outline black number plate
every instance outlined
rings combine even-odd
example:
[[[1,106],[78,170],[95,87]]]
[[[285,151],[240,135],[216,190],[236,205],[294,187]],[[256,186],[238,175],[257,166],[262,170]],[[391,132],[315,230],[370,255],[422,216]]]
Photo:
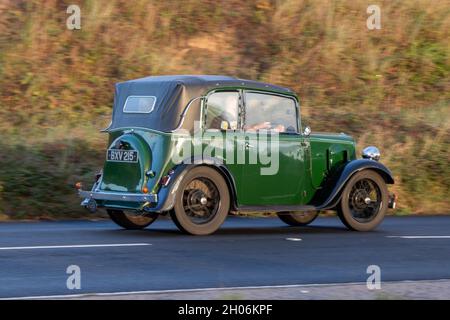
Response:
[[[118,162],[125,162],[134,163],[138,162],[138,152],[134,150],[127,150],[109,149],[107,153],[107,161]]]

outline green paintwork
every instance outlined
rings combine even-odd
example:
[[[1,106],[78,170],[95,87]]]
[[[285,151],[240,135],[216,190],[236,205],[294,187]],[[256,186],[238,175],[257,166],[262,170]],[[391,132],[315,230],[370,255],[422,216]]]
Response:
[[[298,135],[279,135],[279,143],[278,172],[273,175],[262,175],[262,169],[268,169],[270,165],[254,164],[249,164],[242,167],[242,187],[237,191],[238,197],[238,203],[241,205],[270,205],[274,204],[287,205],[293,205],[302,203],[303,197],[302,187],[305,181],[305,160],[304,160],[306,148],[302,144],[303,138]],[[250,153],[254,153],[253,157],[256,157],[256,148],[258,141],[256,134],[248,134],[249,138],[249,142],[252,147],[246,153],[246,158],[250,157]]]
[[[319,189],[327,175],[344,163],[356,159],[356,145],[353,138],[344,134],[328,134],[314,133],[308,138],[309,142],[309,169],[309,184],[305,185],[305,189],[308,194],[306,201],[307,204],[312,198],[317,189]]]
[[[125,143],[125,148],[139,151],[139,159],[138,163],[105,162],[100,190],[106,191],[139,193],[145,185],[149,188],[149,192],[158,194],[161,188],[159,184],[160,179],[176,166],[172,158],[173,153],[180,154],[179,160],[184,159],[179,150],[197,150],[197,154],[211,153],[211,157],[222,161],[232,176],[234,180],[238,206],[289,205],[299,205],[308,204],[321,187],[326,176],[343,163],[356,159],[355,148],[355,142],[350,136],[343,134],[335,134],[315,133],[307,137],[300,134],[279,134],[279,171],[273,175],[261,175],[261,169],[269,167],[269,165],[253,164],[238,164],[236,150],[245,150],[245,141],[254,146],[258,144],[255,133],[239,131],[233,132],[237,139],[232,139],[230,143],[234,146],[235,153],[227,154],[221,144],[215,145],[214,141],[224,136],[225,132],[199,131],[198,140],[185,133],[166,133],[144,128],[123,128],[109,133],[109,148],[115,144],[118,139]],[[100,205],[117,208],[128,209],[138,209],[143,205],[123,202],[100,201]],[[146,177],[145,172],[151,169],[156,173],[153,178]],[[250,148],[245,152],[245,156],[248,160],[254,149]],[[227,88],[227,90],[240,90],[243,88]],[[297,100],[296,95],[291,95]]]
[[[150,192],[157,193],[159,189],[158,181],[168,172],[173,165],[170,163],[171,141],[171,135],[160,132],[147,129],[125,128],[123,130],[119,130],[109,133],[109,148],[114,145],[118,138],[127,143],[125,150],[137,150],[139,153],[138,163],[126,163],[105,161],[100,189],[102,191],[107,191],[133,193],[140,193],[144,186],[148,186]],[[102,201],[98,204],[117,208],[128,209],[137,209],[142,206],[139,204],[125,203],[121,202]],[[155,177],[146,177],[145,172],[150,169],[155,172]]]

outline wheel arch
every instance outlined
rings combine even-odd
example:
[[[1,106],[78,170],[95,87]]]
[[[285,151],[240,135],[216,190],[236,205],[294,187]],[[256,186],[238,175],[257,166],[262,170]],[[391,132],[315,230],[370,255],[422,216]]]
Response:
[[[158,211],[170,211],[174,206],[177,189],[179,184],[186,174],[186,173],[196,167],[202,166],[211,168],[221,175],[227,185],[230,196],[230,209],[236,209],[237,207],[236,185],[232,174],[223,162],[216,158],[205,158],[201,159],[189,159],[189,161],[185,160],[174,168],[174,172],[172,180],[166,188],[166,190],[160,199],[164,201],[158,206]]]
[[[378,173],[384,180],[388,184],[394,184],[395,181],[391,172],[387,167],[380,163],[372,160],[360,159],[349,162],[345,164],[328,177],[323,185],[321,190],[312,201],[315,206],[320,210],[331,209],[336,206],[341,198],[342,192],[348,182],[355,174],[364,170],[372,170]]]

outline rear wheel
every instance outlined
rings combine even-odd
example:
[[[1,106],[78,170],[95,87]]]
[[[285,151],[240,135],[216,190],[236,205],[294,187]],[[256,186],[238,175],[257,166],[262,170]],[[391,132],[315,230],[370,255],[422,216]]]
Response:
[[[351,178],[344,188],[341,201],[337,208],[338,214],[341,220],[349,229],[357,231],[368,231],[374,229],[382,222],[388,207],[388,203],[389,199],[387,186],[384,180],[379,174],[372,170],[366,170],[357,173]]]
[[[305,226],[309,224],[314,221],[317,217],[319,213],[318,211],[300,211],[298,212],[283,212],[277,213],[278,217],[284,222],[289,225],[294,226]]]
[[[230,198],[227,184],[222,177],[216,170],[204,166],[193,168],[183,179],[179,186],[171,216],[174,222],[181,231],[194,235],[205,235],[213,233],[221,226],[228,214],[230,206]]]
[[[126,213],[121,210],[114,210],[108,209],[107,212],[113,222],[114,221],[118,225],[126,229],[132,230],[136,230],[143,229],[150,225],[157,219],[158,215],[157,213],[152,214],[138,215]]]

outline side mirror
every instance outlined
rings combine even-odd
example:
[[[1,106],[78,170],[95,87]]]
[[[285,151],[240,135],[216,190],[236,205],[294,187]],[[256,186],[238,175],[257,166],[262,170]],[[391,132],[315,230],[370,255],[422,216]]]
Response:
[[[309,137],[311,133],[312,132],[310,127],[308,126],[306,126],[304,130],[303,134],[305,137]]]

